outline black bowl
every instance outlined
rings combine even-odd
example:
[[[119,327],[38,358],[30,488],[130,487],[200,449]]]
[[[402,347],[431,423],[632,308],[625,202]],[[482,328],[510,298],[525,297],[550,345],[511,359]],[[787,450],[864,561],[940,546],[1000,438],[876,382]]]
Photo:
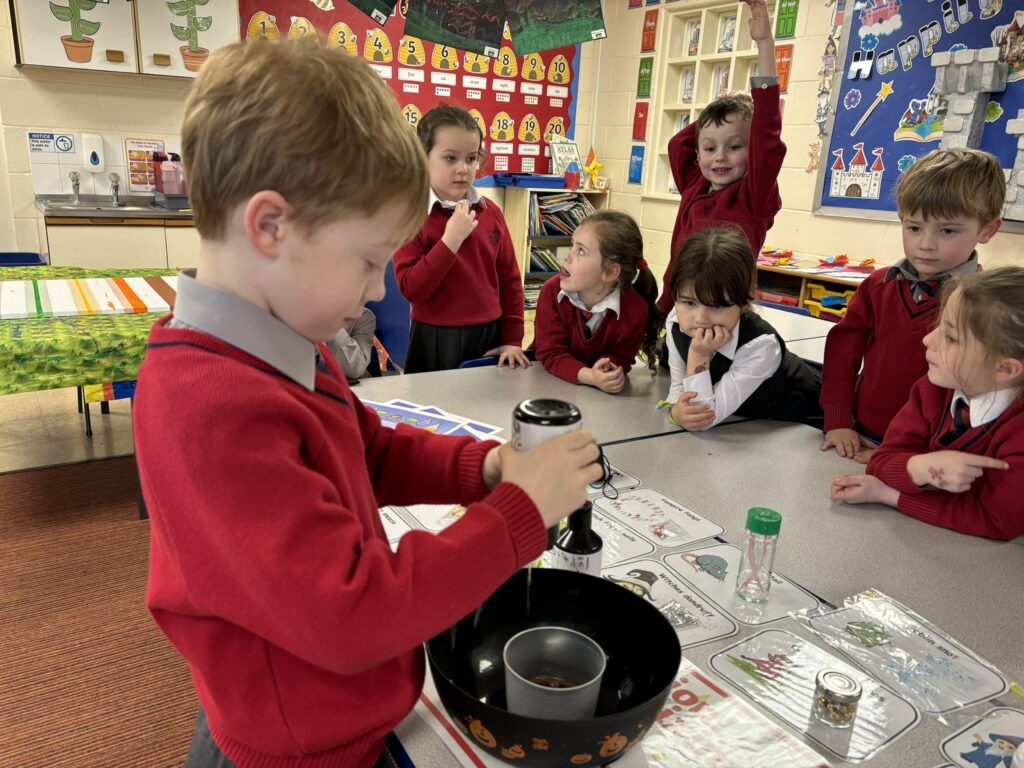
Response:
[[[681,653],[678,637],[667,619],[651,603],[607,580],[563,570],[542,568],[519,571],[476,611],[427,643],[427,656],[440,699],[452,720],[479,748],[498,759],[521,766],[563,768],[576,765],[594,766],[612,763],[641,740],[661,709],[680,665]],[[592,637],[603,649],[608,659],[594,718],[575,720],[550,720],[515,715],[505,710],[503,646],[516,633],[532,627],[553,625],[570,628]]]

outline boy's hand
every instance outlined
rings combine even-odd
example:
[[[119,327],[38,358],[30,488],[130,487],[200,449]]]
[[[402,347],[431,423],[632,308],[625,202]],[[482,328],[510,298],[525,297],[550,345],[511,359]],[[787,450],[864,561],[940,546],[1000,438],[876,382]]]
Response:
[[[483,482],[488,489],[493,489],[497,484],[501,482],[502,474],[501,457],[502,459],[501,446],[496,446],[490,450],[486,454],[482,469]]]
[[[732,337],[732,330],[722,326],[715,326],[705,329],[698,328],[694,330],[691,343],[690,349],[699,354],[709,356],[730,341]]]
[[[690,404],[690,400],[698,396],[696,392],[686,392],[679,399],[671,411],[672,418],[680,426],[690,431],[699,431],[710,427],[715,418],[715,412],[706,404]]]
[[[519,485],[539,509],[546,527],[552,527],[569,514],[583,505],[587,498],[587,486],[601,479],[604,469],[598,462],[599,450],[588,431],[574,431],[549,440],[528,451],[516,451],[509,442],[500,448],[501,480]]]
[[[517,346],[509,345],[503,345],[485,352],[485,356],[499,356],[497,364],[499,368],[506,366],[513,368],[520,366],[525,369],[532,366],[532,362],[527,358],[522,348]]]
[[[742,0],[751,8],[751,17],[749,21],[749,28],[752,40],[756,42],[765,40],[769,41],[773,40],[773,35],[771,27],[771,21],[765,0]]]
[[[876,477],[869,475],[844,475],[833,481],[831,488],[831,498],[853,504],[868,503],[880,503],[895,507],[899,504],[899,492],[892,488]]]
[[[452,253],[457,251],[478,225],[475,212],[468,203],[460,202],[456,206],[446,226],[442,240]]]
[[[919,486],[930,485],[942,490],[955,493],[961,493],[967,491],[975,480],[983,475],[986,469],[1009,470],[1009,464],[1002,460],[981,455],[970,454],[958,451],[940,451],[915,456],[907,461],[907,471],[912,481]]]
[[[847,428],[843,428],[828,431],[825,435],[825,439],[821,447],[822,452],[834,447],[839,456],[856,460],[860,463],[866,464],[875,446],[855,430]]]
[[[625,374],[622,367],[611,362],[610,358],[605,357],[598,360],[591,368],[591,384],[605,392],[614,394],[622,391],[625,383]]]

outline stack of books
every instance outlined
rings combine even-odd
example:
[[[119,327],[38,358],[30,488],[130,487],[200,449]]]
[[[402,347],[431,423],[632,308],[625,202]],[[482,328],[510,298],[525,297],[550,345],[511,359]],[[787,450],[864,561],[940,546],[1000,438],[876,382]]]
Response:
[[[531,248],[530,269],[533,272],[550,272],[554,273],[559,271],[559,262],[555,251],[549,248],[545,248],[535,246]]]
[[[570,237],[577,226],[596,211],[586,196],[575,192],[541,193],[530,195],[530,237],[554,236]]]

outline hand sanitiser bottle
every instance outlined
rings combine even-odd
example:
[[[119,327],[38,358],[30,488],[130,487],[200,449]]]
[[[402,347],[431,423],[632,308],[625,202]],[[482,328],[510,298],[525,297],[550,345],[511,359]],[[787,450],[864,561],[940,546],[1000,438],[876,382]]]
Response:
[[[747,514],[747,520],[742,543],[741,559],[736,582],[736,593],[741,599],[756,603],[767,599],[771,585],[771,575],[782,518],[778,512],[765,508],[751,508]]]

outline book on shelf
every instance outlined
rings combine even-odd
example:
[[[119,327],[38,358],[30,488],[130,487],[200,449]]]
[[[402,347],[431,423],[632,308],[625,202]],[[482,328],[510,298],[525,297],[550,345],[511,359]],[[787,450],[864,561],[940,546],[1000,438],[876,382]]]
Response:
[[[529,233],[530,237],[559,236],[570,237],[577,226],[596,210],[586,196],[577,192],[537,193],[530,196],[530,218]]]
[[[555,251],[549,248],[537,247],[531,247],[530,270],[536,272],[548,272],[555,273],[559,271],[559,262]]]

